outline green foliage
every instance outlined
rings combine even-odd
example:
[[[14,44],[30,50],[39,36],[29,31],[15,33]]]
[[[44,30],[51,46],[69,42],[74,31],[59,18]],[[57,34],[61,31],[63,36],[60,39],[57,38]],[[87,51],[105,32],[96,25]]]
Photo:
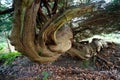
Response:
[[[1,48],[0,46],[0,51],[3,50],[2,46]]]
[[[82,64],[81,67],[84,68],[88,68],[90,66],[91,62],[90,60],[84,60],[83,62],[82,60]]]
[[[49,75],[47,72],[43,71],[42,74],[44,76],[42,80],[47,80],[47,79]]]
[[[5,31],[10,31],[12,26],[13,16],[12,18],[12,13],[10,13],[8,14],[0,15],[0,32]],[[5,3],[6,4],[0,4],[0,11],[3,11],[10,7],[9,5],[11,4],[11,0],[10,1],[6,0]]]
[[[111,12],[112,11],[116,11],[120,10],[120,0],[114,0],[109,4],[108,5],[106,8],[106,10]]]
[[[22,55],[18,52],[10,52],[8,53],[4,53],[0,54],[0,61],[2,60],[6,60],[4,62],[4,64],[8,64],[12,62],[16,57]]]
[[[1,21],[0,26],[0,32],[5,31],[10,31],[12,26],[12,19],[11,14],[6,14],[4,15],[0,15],[0,23]]]
[[[1,42],[0,43],[0,54],[4,52],[4,48],[6,47],[5,43]],[[1,40],[0,39],[0,41],[1,41]]]
[[[4,49],[3,47],[0,47],[0,54],[3,53]]]

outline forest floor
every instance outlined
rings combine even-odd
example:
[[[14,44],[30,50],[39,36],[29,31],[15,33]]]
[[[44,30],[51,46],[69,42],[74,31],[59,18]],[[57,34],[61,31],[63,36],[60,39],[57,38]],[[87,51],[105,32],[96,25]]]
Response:
[[[74,57],[71,57],[71,56],[67,54],[63,55],[57,60],[55,62],[46,64],[38,64],[31,61],[26,57],[24,56],[17,57],[12,63],[8,65],[2,65],[4,64],[0,63],[0,80],[120,80],[120,47],[119,45],[115,45],[113,48],[110,44],[109,47],[110,48],[104,49],[98,54],[99,56],[94,57],[89,60],[84,61]]]

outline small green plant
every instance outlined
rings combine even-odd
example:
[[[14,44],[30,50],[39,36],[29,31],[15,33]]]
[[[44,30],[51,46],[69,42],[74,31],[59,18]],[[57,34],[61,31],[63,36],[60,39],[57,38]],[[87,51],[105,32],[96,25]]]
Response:
[[[0,47],[0,52],[3,48],[4,47]]]
[[[42,80],[47,80],[48,76],[49,76],[48,72],[44,71],[42,73],[43,77],[44,76]]]
[[[5,60],[4,64],[8,64],[12,62],[16,57],[22,55],[18,52],[10,52],[8,53],[1,53],[0,56],[0,60]]]
[[[3,47],[0,47],[0,54],[3,53],[4,49]]]
[[[83,63],[82,64],[81,67],[84,68],[88,68],[90,65],[90,60],[85,60],[81,62]]]
[[[0,54],[4,52],[5,44],[0,42]]]

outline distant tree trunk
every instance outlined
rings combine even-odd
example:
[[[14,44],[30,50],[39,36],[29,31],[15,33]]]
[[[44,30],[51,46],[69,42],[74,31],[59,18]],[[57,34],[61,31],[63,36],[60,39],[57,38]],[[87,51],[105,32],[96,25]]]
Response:
[[[69,28],[65,30],[65,28],[62,29],[64,30],[59,30],[63,25],[64,24],[72,19],[72,18],[83,15],[88,12],[90,12],[92,11],[92,7],[91,6],[81,7],[77,7],[69,9],[68,8],[65,12],[58,14],[60,15],[55,16],[46,22],[46,25],[45,23],[43,27],[42,25],[42,29],[37,32],[39,33],[36,33],[36,28],[37,25],[36,20],[38,16],[37,15],[40,5],[40,0],[14,0],[15,7],[14,12],[14,24],[11,35],[10,40],[11,40],[11,44],[15,46],[15,49],[22,53],[24,55],[28,57],[33,61],[40,63],[50,62],[54,61],[62,54],[59,54],[65,52],[70,49],[72,44],[71,39],[72,37],[73,39],[73,35],[70,29]],[[40,16],[42,16],[41,14]]]

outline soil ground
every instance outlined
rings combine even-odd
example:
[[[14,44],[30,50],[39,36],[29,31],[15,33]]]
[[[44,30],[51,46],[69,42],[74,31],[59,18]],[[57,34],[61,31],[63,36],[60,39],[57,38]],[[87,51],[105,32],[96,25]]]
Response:
[[[59,59],[52,63],[44,64],[38,64],[31,61],[26,57],[24,56],[17,57],[12,63],[8,65],[0,64],[0,80],[120,80],[120,46],[118,45],[114,45],[114,48],[113,45],[109,45],[109,48],[103,49],[99,54],[98,52],[98,56],[94,57],[89,60],[81,60],[75,57],[72,57],[68,54],[67,53],[61,56]]]

